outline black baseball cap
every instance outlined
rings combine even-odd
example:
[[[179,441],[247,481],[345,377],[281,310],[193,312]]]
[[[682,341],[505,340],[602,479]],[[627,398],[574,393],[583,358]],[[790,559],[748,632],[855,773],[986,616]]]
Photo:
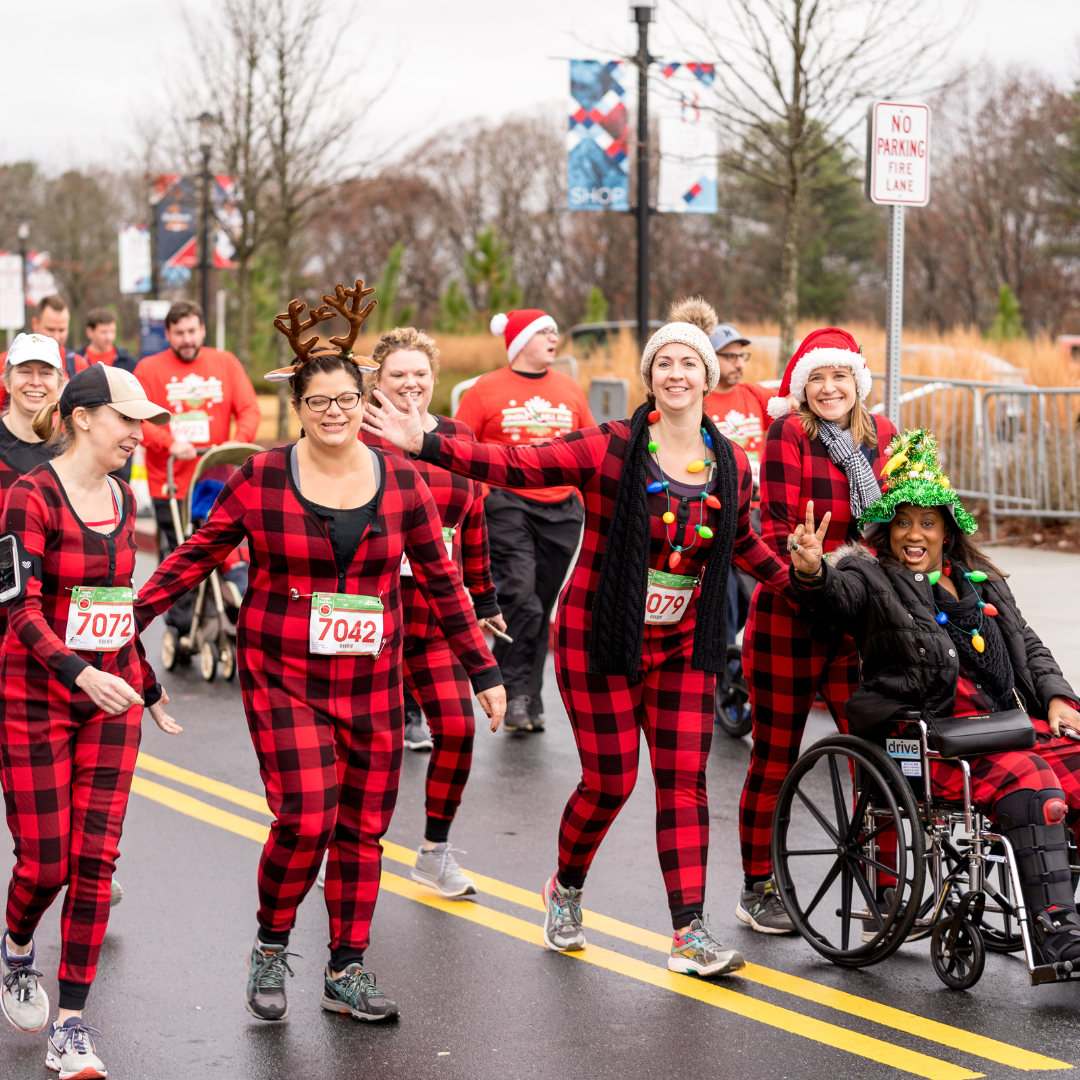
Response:
[[[171,415],[168,411],[148,400],[142,386],[134,376],[125,370],[100,363],[95,363],[77,374],[70,380],[61,395],[59,403],[60,416],[67,418],[76,407],[90,408],[107,404],[120,414],[135,419],[145,420],[160,426],[169,423]]]

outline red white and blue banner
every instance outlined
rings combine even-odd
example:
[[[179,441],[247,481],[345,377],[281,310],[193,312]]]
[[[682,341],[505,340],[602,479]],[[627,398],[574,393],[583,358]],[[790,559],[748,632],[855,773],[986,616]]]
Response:
[[[634,70],[626,61],[570,60],[571,102],[567,142],[568,156],[567,192],[569,210],[629,210],[628,116],[624,80],[628,68]]]
[[[152,201],[155,208],[156,257],[159,269],[161,287],[166,289],[183,288],[190,279],[192,269],[198,264],[197,245],[199,207],[198,188],[195,178],[176,174],[158,176]],[[216,269],[228,269],[233,267],[232,259],[235,249],[226,230],[235,224],[236,204],[233,178],[224,175],[214,177],[213,198],[217,222],[212,266]]]
[[[699,213],[714,214],[718,212],[718,177],[719,143],[715,117],[703,108],[715,77],[714,64],[669,62],[660,67],[651,80],[650,104],[658,119],[660,150],[660,168],[657,210],[667,213]]]

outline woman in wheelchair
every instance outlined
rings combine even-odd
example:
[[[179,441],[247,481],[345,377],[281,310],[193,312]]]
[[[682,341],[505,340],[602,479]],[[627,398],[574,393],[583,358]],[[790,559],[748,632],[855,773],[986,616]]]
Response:
[[[853,543],[823,559],[822,546],[829,514],[815,531],[812,502],[789,540],[792,578],[812,616],[847,627],[857,642],[862,665],[861,684],[846,704],[851,731],[865,734],[899,714],[962,718],[1020,707],[1029,714],[1037,735],[1034,749],[986,754],[969,760],[972,802],[995,822],[1014,848],[1029,918],[1045,964],[1080,960],[1080,927],[1069,864],[1066,822],[1080,821],[1080,744],[1080,719],[1076,696],[1048,649],[1026,623],[1002,574],[969,538],[978,526],[960,503],[938,465],[935,439],[920,429],[893,439],[883,477],[885,494],[858,521],[867,546]],[[963,797],[963,777],[958,760],[933,760],[930,771],[934,797],[958,799]]]

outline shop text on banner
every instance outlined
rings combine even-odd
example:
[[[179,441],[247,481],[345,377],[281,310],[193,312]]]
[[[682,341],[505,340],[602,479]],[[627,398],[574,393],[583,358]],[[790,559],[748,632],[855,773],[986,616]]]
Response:
[[[119,270],[119,289],[122,294],[137,294],[150,292],[152,287],[151,280],[151,246],[148,226],[136,224],[124,224],[118,232]]]
[[[629,210],[628,116],[624,81],[629,65],[623,61],[570,60],[570,111],[567,144],[568,157],[567,184],[569,210]]]
[[[718,173],[719,145],[717,128],[713,112],[704,110],[705,99],[715,77],[714,65],[696,62],[671,62],[662,65],[653,77],[651,100],[658,118],[660,153],[658,211],[666,213],[695,213],[714,214],[718,212]]]

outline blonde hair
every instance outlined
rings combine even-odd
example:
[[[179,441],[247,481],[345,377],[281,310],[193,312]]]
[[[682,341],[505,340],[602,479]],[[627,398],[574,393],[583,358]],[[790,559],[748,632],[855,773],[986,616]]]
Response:
[[[861,401],[857,401],[850,414],[850,431],[856,447],[861,444],[870,447],[876,447],[878,443],[877,429],[873,419]],[[810,407],[807,403],[803,401],[798,408],[798,412],[804,432],[811,441],[817,437],[821,418]]]
[[[61,416],[57,419],[59,400],[44,406],[35,413],[31,425],[34,432],[42,441],[54,446],[66,449],[75,436],[75,427],[72,413],[65,417]],[[88,407],[81,406],[87,413],[91,414],[106,406],[97,405]]]
[[[437,383],[439,371],[439,351],[433,338],[414,327],[397,327],[381,335],[371,355],[371,360],[378,365],[380,375],[385,360],[392,354],[398,351],[418,351],[424,353],[429,361],[433,377]]]

